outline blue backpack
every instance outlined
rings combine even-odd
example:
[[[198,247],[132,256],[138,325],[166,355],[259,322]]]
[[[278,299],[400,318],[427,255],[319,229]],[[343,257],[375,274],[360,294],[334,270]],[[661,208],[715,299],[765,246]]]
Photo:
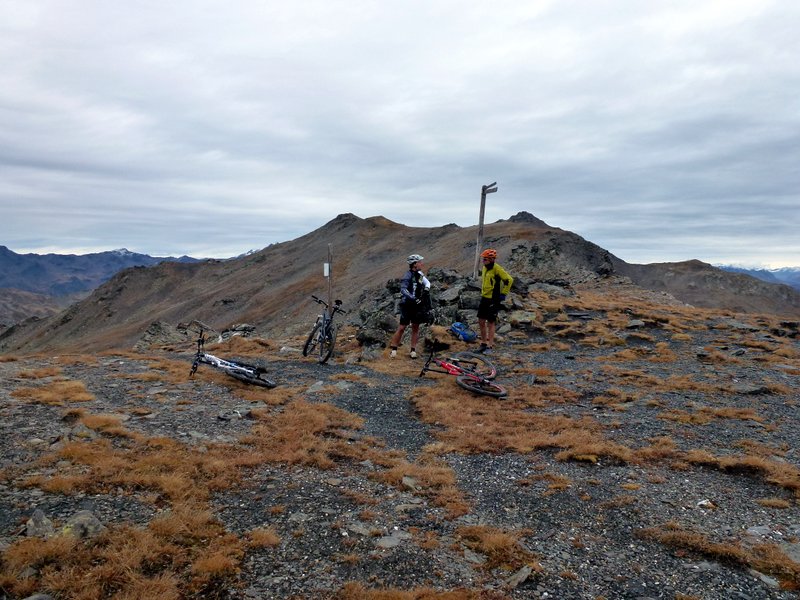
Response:
[[[450,326],[449,330],[452,334],[461,340],[467,342],[474,342],[477,338],[477,334],[472,330],[465,324],[460,322],[455,322]]]

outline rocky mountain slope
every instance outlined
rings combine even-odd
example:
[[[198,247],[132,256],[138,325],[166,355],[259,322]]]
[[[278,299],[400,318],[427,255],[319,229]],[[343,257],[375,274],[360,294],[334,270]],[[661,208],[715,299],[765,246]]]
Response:
[[[0,352],[72,348],[99,350],[133,346],[155,320],[172,324],[197,318],[220,330],[236,323],[247,322],[277,338],[305,330],[317,311],[309,295],[326,293],[328,284],[321,272],[330,247],[333,253],[333,294],[343,300],[346,307],[354,309],[363,292],[380,286],[405,271],[404,257],[413,252],[424,254],[428,267],[451,268],[465,275],[473,272],[477,227],[462,228],[455,225],[431,228],[411,228],[377,216],[365,219],[346,213],[303,237],[267,247],[256,253],[226,261],[210,260],[192,264],[162,263],[154,267],[126,269],[59,315],[18,325],[0,336]],[[649,275],[662,272],[662,266],[628,265],[607,251],[573,233],[549,226],[526,212],[485,226],[485,245],[497,248],[501,263],[517,277],[516,288],[524,291],[531,282],[566,282],[571,284],[607,280],[622,274],[644,286],[667,290],[678,299],[738,310],[753,310],[791,315],[800,314],[800,295],[786,286],[772,286],[702,264],[676,265],[681,272],[680,285],[665,285],[668,278]],[[694,293],[697,288],[711,290],[706,294]]]
[[[11,288],[0,288],[0,331],[7,327],[31,317],[41,318],[58,313],[68,305],[57,302],[52,296],[33,293]]]
[[[736,272],[749,275],[758,279],[771,283],[783,283],[789,285],[795,289],[800,291],[800,267],[788,267],[773,269],[755,269],[726,265],[715,265],[724,270],[732,272]]]
[[[614,264],[616,273],[629,277],[636,284],[649,289],[664,291],[672,294],[689,304],[702,307],[722,307],[744,312],[760,312],[794,314],[800,314],[799,292],[790,286],[782,283],[770,283],[742,273],[728,272],[697,260],[687,261],[679,263],[656,263],[645,265],[629,264],[615,259]]]

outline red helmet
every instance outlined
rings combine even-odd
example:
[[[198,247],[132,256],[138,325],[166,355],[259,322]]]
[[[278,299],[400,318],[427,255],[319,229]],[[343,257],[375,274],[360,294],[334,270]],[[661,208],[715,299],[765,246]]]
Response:
[[[493,249],[490,248],[485,250],[481,253],[481,257],[483,258],[487,258],[493,260],[497,259],[497,251]]]

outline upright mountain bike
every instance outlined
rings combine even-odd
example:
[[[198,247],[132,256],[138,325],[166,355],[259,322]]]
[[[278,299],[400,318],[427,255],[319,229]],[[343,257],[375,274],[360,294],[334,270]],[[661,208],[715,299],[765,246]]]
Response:
[[[497,375],[497,368],[484,356],[468,352],[460,352],[445,358],[435,356],[436,346],[434,342],[429,355],[423,366],[419,376],[423,377],[426,372],[437,372],[456,376],[456,383],[462,388],[472,392],[497,398],[507,397],[507,389],[491,380]],[[432,362],[435,366],[430,366]]]
[[[188,330],[197,329],[199,333],[196,352],[190,371],[190,378],[194,375],[201,363],[208,364],[223,371],[227,375],[242,382],[263,387],[272,388],[276,387],[276,383],[265,377],[266,370],[262,367],[238,361],[226,360],[205,352],[204,345],[206,340],[205,332],[215,332],[211,327],[197,320],[193,320],[187,325],[179,325],[179,328]]]
[[[326,363],[332,356],[335,344],[337,332],[337,328],[333,323],[333,318],[336,313],[346,314],[345,310],[341,309],[342,302],[338,299],[334,301],[333,306],[329,306],[328,303],[313,295],[311,297],[319,304],[323,305],[324,309],[317,319],[313,326],[303,347],[302,354],[305,356],[313,355],[317,351],[318,362],[322,364]]]

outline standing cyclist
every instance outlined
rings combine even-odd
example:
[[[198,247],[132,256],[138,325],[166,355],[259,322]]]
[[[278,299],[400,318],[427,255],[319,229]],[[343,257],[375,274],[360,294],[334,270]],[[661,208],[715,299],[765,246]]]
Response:
[[[417,358],[416,348],[419,332],[419,326],[425,319],[425,315],[422,309],[422,291],[430,289],[430,283],[421,270],[423,258],[420,254],[412,254],[406,258],[409,268],[401,280],[400,293],[401,291],[400,310],[400,325],[390,343],[390,357],[395,358],[404,332],[410,322],[412,327],[410,358]]]
[[[493,249],[486,249],[481,254],[483,265],[481,272],[481,298],[478,310],[478,317],[481,340],[480,346],[476,351],[482,353],[491,353],[493,349],[497,316],[502,303],[509,291],[514,279],[499,265],[495,263],[497,256],[497,251]]]

